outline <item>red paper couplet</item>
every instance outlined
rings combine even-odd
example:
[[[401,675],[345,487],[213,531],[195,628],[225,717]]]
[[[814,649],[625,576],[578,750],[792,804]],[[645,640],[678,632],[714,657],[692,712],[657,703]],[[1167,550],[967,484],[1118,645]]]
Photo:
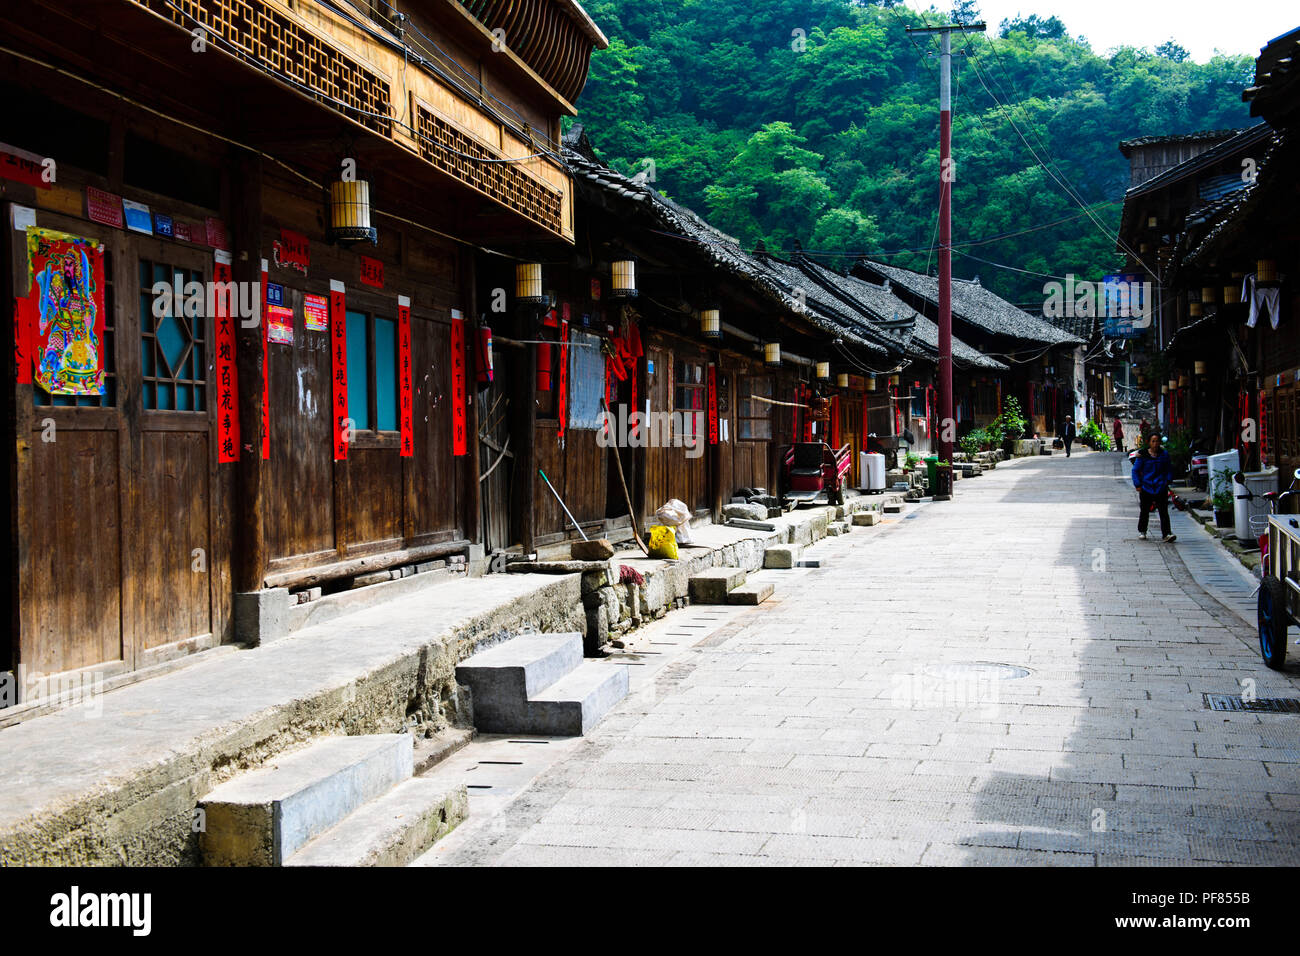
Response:
[[[230,295],[218,294],[216,298],[215,325],[216,354],[215,358],[217,435],[218,463],[236,462],[240,458],[237,373],[235,358],[236,339],[234,330],[232,299]],[[214,279],[216,283],[228,284],[232,282],[232,260],[229,253],[219,250],[215,254]]]
[[[468,455],[466,393],[465,342],[465,323],[458,310],[453,310],[450,333],[451,369],[451,391],[453,438],[453,454],[458,457]]]
[[[18,384],[32,384],[33,378],[29,336],[32,323],[28,311],[30,300],[26,297],[14,297],[14,355],[16,366],[16,380]]]
[[[262,355],[263,359],[262,370],[262,405],[261,452],[263,460],[270,460],[270,436],[269,393],[268,304],[267,300],[269,267],[266,259],[261,259],[261,292],[260,315]],[[209,233],[211,236],[211,225],[209,225]],[[208,223],[215,222],[209,218]]]
[[[565,435],[567,412],[567,382],[568,348],[569,332],[567,320],[562,319],[560,326],[560,348],[558,393],[557,397],[558,419],[558,436],[562,441]]]
[[[410,354],[411,339],[410,316],[410,298],[405,296],[398,296],[399,385],[401,457],[413,457],[413,411],[412,374]]]
[[[719,422],[717,396],[716,365],[710,362],[707,367],[708,424],[708,443],[713,446],[719,443]]]
[[[834,449],[838,450],[840,446],[840,408],[839,404],[840,400],[838,395],[831,397],[830,443]]]
[[[329,330],[331,346],[332,380],[332,406],[334,445],[334,461],[347,460],[349,442],[347,356],[347,345],[345,285],[337,280],[331,280],[329,298],[330,317]]]

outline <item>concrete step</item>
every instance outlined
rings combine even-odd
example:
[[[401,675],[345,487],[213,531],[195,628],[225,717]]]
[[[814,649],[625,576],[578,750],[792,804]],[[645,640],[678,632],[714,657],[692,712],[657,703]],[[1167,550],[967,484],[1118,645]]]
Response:
[[[359,866],[405,866],[468,817],[469,807],[466,788],[459,784],[449,790],[447,782],[431,778],[416,777],[405,781],[378,798],[360,807],[337,824],[316,837],[285,861],[286,866],[354,867]]]
[[[509,732],[548,736],[582,736],[593,728],[605,714],[627,695],[629,686],[629,672],[625,665],[589,660],[544,691],[528,700],[521,724]]]
[[[577,632],[556,634],[527,634],[516,636],[499,645],[473,655],[456,667],[456,681],[471,688],[476,728],[481,732],[520,732],[518,725],[527,699],[540,693],[580,666],[583,660],[583,636]]]
[[[688,579],[690,600],[694,603],[707,604],[727,604],[727,593],[744,583],[746,579],[746,573],[743,569],[734,567],[716,567],[700,571]]]
[[[314,837],[337,824],[363,804],[383,794],[412,776],[413,746],[409,734],[326,737],[297,752],[277,758],[270,765],[235,778],[215,788],[199,803],[205,815],[199,842],[204,864],[219,866],[279,866]]]
[[[774,585],[769,582],[748,582],[728,593],[727,604],[740,605],[757,605],[767,600],[774,591]]]

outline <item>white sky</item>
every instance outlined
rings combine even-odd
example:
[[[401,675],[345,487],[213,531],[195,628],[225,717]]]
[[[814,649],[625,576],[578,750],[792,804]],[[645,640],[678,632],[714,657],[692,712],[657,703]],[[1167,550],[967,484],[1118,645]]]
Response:
[[[1121,0],[977,0],[981,17],[988,25],[990,34],[996,34],[1003,20],[1021,15],[1056,16],[1064,23],[1070,36],[1084,36],[1099,54],[1119,45],[1153,48],[1170,38],[1189,51],[1195,61],[1205,62],[1217,52],[1257,56],[1260,48],[1273,38],[1300,26],[1300,5],[1294,0]],[[947,12],[950,8],[950,0],[905,0],[907,7],[920,11],[935,8]]]

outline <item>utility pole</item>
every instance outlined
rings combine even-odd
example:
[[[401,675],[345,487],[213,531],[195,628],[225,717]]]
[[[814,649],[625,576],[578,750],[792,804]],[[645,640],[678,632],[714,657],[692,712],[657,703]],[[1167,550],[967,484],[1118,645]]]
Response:
[[[954,31],[962,33],[983,33],[987,26],[983,22],[970,24],[951,24],[938,26],[907,28],[907,33],[939,34],[941,44],[940,55],[940,165],[938,338],[939,362],[939,460],[951,463],[953,459],[953,440],[956,426],[953,407],[951,286],[952,280],[951,249],[951,191],[956,171],[951,156],[951,35]]]

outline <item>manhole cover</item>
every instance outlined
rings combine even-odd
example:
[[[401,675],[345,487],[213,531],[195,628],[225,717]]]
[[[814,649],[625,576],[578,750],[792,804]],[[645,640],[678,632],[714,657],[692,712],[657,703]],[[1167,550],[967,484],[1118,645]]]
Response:
[[[1026,668],[1003,663],[981,662],[953,662],[949,663],[927,665],[924,670],[927,675],[949,680],[971,679],[996,680],[1007,680],[1023,678],[1032,672]]]
[[[1203,699],[1206,709],[1221,711],[1282,713],[1300,713],[1300,698],[1259,698],[1247,701],[1238,694],[1219,694],[1203,693]]]

